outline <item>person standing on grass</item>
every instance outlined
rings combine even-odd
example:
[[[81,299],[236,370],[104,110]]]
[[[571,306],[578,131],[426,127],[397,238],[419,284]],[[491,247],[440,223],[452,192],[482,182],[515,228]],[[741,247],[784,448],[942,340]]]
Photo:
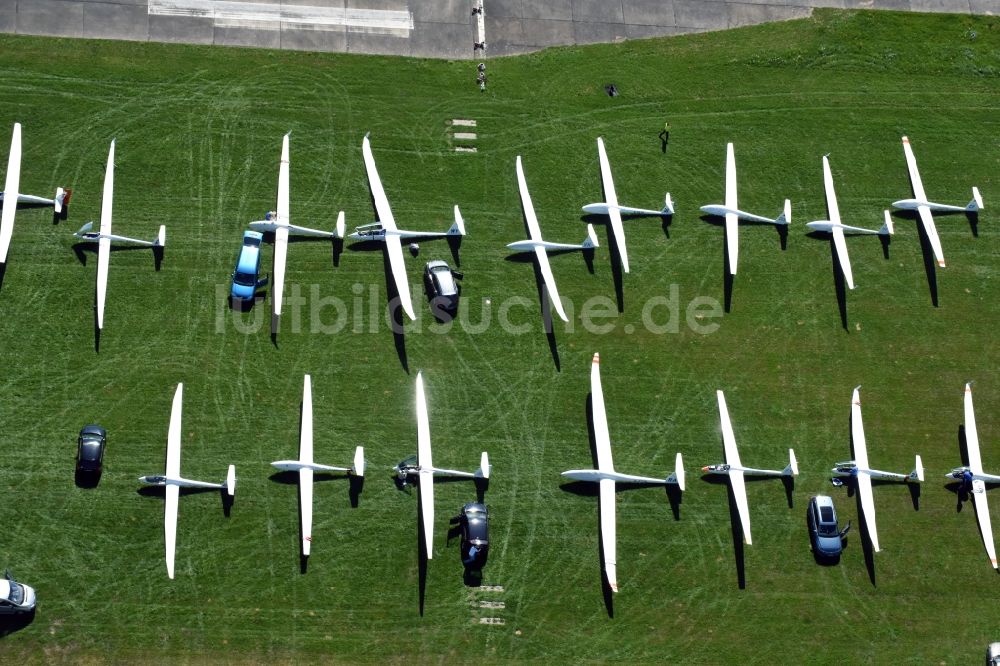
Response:
[[[661,141],[661,146],[662,152],[666,152],[667,147],[669,139],[670,129],[670,123],[665,121],[663,130],[658,135]]]

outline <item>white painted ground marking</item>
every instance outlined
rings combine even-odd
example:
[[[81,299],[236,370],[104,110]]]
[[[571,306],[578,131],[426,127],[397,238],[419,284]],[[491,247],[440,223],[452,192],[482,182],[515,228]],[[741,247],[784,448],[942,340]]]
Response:
[[[455,132],[453,135],[455,139],[466,140],[473,140],[477,138],[477,134],[473,132]]]
[[[457,126],[476,127],[478,121],[470,119],[453,119],[450,124]]]
[[[505,621],[503,618],[485,617],[480,617],[479,620],[479,624],[488,625],[505,625]]]
[[[321,30],[345,26],[349,31],[388,34],[408,37],[414,28],[413,15],[407,10],[385,10],[264,3],[230,0],[148,0],[148,15],[211,18],[216,27],[243,27],[266,30],[278,30],[283,26],[306,29]]]
[[[457,152],[476,153],[478,149],[475,147],[457,146],[453,149]]]

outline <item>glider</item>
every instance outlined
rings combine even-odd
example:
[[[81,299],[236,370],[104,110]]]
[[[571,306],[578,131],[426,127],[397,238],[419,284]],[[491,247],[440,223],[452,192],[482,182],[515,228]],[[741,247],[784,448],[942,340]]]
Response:
[[[605,149],[603,139],[599,136],[597,139],[602,185],[606,201],[602,203],[594,203],[583,206],[582,210],[586,213],[604,215],[609,217],[612,230],[624,273],[629,273],[629,267],[621,215],[661,216],[670,216],[674,214],[673,202],[668,192],[665,197],[665,205],[663,209],[658,211],[624,206],[619,205],[608,158]]]
[[[860,234],[891,235],[893,231],[891,219],[887,210],[885,214],[885,222],[879,231],[841,224],[839,208],[836,198],[828,156],[823,156],[822,160],[824,173],[824,182],[829,220],[809,222],[805,225],[815,231],[830,233],[833,239],[836,252],[847,286],[851,289],[855,288],[852,271],[845,239],[845,232]]]
[[[587,238],[580,244],[567,244],[542,241],[540,230],[525,179],[520,154],[516,159],[516,170],[523,211],[527,223],[530,239],[511,243],[506,246],[516,251],[534,252],[552,306],[563,321],[568,322],[547,257],[547,251],[591,250],[599,245],[592,224],[587,225]]]
[[[983,541],[987,554],[994,569],[998,568],[997,560],[986,493],[986,483],[1000,483],[1000,475],[987,474],[983,471],[972,399],[972,382],[965,384],[964,406],[965,410],[965,434],[968,454],[969,466],[953,469],[946,477],[970,482],[972,495]]]
[[[161,224],[156,238],[147,241],[112,234],[112,206],[114,182],[114,165],[115,141],[111,140],[103,189],[102,207],[99,232],[93,232],[93,222],[87,222],[73,235],[84,240],[98,243],[96,300],[98,329],[102,331],[111,245],[111,241],[116,241],[157,248],[163,248],[165,244],[165,226]]]
[[[972,187],[973,199],[964,207],[931,202],[927,200],[915,159],[908,137],[902,136],[902,142],[914,198],[900,200],[892,203],[893,207],[903,210],[916,210],[918,214],[935,256],[937,262],[940,267],[945,267],[942,248],[933,218],[932,212],[958,212],[970,214],[976,214],[984,208],[982,199],[977,187]]]
[[[185,479],[180,476],[181,428],[183,393],[183,384],[178,384],[173,401],[168,434],[165,475],[152,475],[139,477],[140,482],[151,485],[165,487],[165,544],[167,572],[170,579],[174,579],[174,562],[179,492],[180,487],[224,489],[230,498],[235,494],[235,465],[229,465],[226,480],[222,483],[214,483]]]
[[[855,460],[837,463],[831,472],[837,477],[850,477],[856,480],[863,514],[870,541],[875,552],[880,550],[877,535],[871,479],[917,483],[924,481],[924,472],[920,455],[915,456],[915,468],[909,475],[877,470],[869,468],[865,437],[861,414],[859,386],[854,389],[852,396],[851,419],[852,437]],[[842,484],[839,479],[835,479],[836,486]]]
[[[311,380],[310,375],[305,375],[303,393],[299,456],[299,460],[286,460],[271,462],[272,467],[285,471],[298,471],[299,481],[301,519],[302,551],[303,558],[309,556],[312,537],[311,526],[312,522],[313,472],[346,472],[354,476],[363,477],[365,466],[363,447],[358,446],[355,451],[353,467],[347,468],[318,464],[313,461],[313,422]]]
[[[752,222],[764,223],[785,226],[790,224],[791,215],[790,200],[785,199],[783,212],[775,219],[768,218],[752,214],[738,209],[737,204],[737,193],[735,161],[733,144],[728,142],[727,147],[725,205],[714,204],[703,206],[699,209],[707,214],[725,218],[725,225],[729,271],[731,275],[735,275],[737,271],[738,249],[738,223],[740,219]]]
[[[466,233],[463,219],[458,206],[454,206],[454,224],[445,232],[431,232],[402,230],[397,227],[375,164],[367,133],[363,140],[363,156],[370,188],[376,211],[377,222],[360,226],[349,237],[355,240],[380,242],[384,243],[388,254],[390,267],[402,309],[412,321],[416,319],[412,303],[401,244],[402,239],[434,238],[441,237],[464,237]]]
[[[432,461],[428,411],[425,396],[422,373],[418,372],[416,383],[416,410],[418,437],[417,465],[409,466],[402,463],[394,468],[400,478],[405,479],[412,475],[416,475],[418,479],[419,500],[427,559],[432,559],[433,549],[433,531],[434,515],[433,492],[433,475],[437,475],[481,479],[489,479],[491,470],[487,452],[482,452],[480,466],[474,473],[434,467]]]
[[[592,409],[598,468],[597,470],[589,469],[570,470],[563,472],[562,476],[575,480],[599,483],[599,494],[602,539],[601,546],[605,570],[610,588],[614,593],[618,591],[616,572],[616,533],[615,488],[616,482],[663,485],[674,484],[683,492],[685,479],[681,453],[676,453],[675,472],[663,479],[625,474],[615,471],[613,465],[610,440],[600,375],[599,354],[595,353],[592,360],[591,381]]]
[[[6,264],[10,241],[12,237],[15,213],[17,208],[21,153],[21,123],[15,123],[13,130],[4,190],[9,196],[4,199],[0,216],[0,264]]]
[[[6,201],[5,192],[11,193],[11,199],[16,202],[16,209],[52,206],[55,214],[64,220],[68,214],[68,205],[73,191],[57,186],[53,200],[41,197],[22,193],[18,191],[20,170],[21,152],[21,124],[15,122],[13,132],[5,188],[4,192],[0,192],[0,203]],[[2,246],[3,251],[1,263],[5,263],[7,246],[10,238],[10,232],[1,234],[6,239]],[[12,230],[13,216],[11,212],[11,220],[4,224]]]
[[[717,389],[717,396],[723,437],[725,464],[704,466],[701,470],[709,474],[728,475],[741,522],[743,535],[747,544],[752,544],[748,506],[746,494],[744,476],[794,477],[798,475],[797,461],[793,450],[789,448],[789,465],[780,471],[744,467],[741,463],[723,391]]]

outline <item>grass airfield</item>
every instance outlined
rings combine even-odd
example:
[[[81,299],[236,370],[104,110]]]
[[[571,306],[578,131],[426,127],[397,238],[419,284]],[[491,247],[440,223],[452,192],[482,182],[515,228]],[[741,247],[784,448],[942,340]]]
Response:
[[[3,526],[0,562],[39,592],[36,620],[3,637],[4,654],[31,662],[76,661],[675,661],[695,663],[973,663],[1000,634],[991,592],[1000,582],[985,557],[971,504],[958,511],[943,474],[958,464],[963,382],[973,379],[984,466],[1000,468],[996,208],[1000,203],[1000,22],[996,17],[817,11],[812,19],[702,35],[554,50],[488,62],[489,90],[479,93],[471,63],[149,44],[0,36],[0,127],[24,123],[21,191],[48,196],[57,184],[74,188],[69,220],[54,227],[45,211],[19,211],[0,300]],[[384,322],[385,281],[380,253],[346,250],[335,260],[328,243],[290,243],[285,298],[303,295],[298,327],[289,308],[274,346],[269,335],[269,304],[236,316],[225,306],[229,280],[244,225],[273,209],[281,135],[291,134],[292,222],[329,229],[342,208],[350,227],[373,219],[359,146],[367,131],[399,227],[443,231],[457,202],[470,232],[461,249],[463,297],[480,332],[434,324],[425,300],[401,345]],[[525,237],[513,165],[520,153],[545,239],[578,243],[586,233],[579,206],[601,198],[595,138],[604,135],[622,204],[656,208],[669,189],[678,212],[665,230],[656,219],[625,222],[632,273],[622,277],[620,305],[603,227],[592,273],[578,254],[551,258],[560,291],[579,314],[588,298],[611,313],[608,333],[555,323],[551,344],[542,327],[531,265],[507,260],[506,243]],[[469,483],[438,483],[435,555],[422,572],[418,556],[416,497],[396,490],[388,468],[417,449],[413,399],[416,370],[425,372],[436,465],[472,469],[485,449],[495,466],[488,493],[493,544],[483,583],[504,586],[504,593],[475,592],[463,584],[457,539],[446,540],[446,519],[476,495]],[[986,200],[976,237],[962,215],[936,218],[948,267],[937,270],[935,307],[915,222],[898,217],[887,260],[875,238],[848,239],[857,289],[847,294],[844,327],[827,240],[806,237],[804,221],[826,218],[820,157],[829,152],[843,222],[877,228],[888,203],[911,195],[899,137],[910,136],[929,198],[964,205],[976,184]],[[596,497],[567,490],[558,472],[590,465],[586,409],[591,355],[599,351],[616,468],[665,477],[678,450],[685,458],[689,484],[676,521],[662,488],[617,493],[619,592],[608,606],[602,593]],[[273,481],[269,462],[296,454],[303,373],[313,375],[316,461],[347,465],[356,444],[364,445],[370,469],[356,509],[343,479],[315,484],[312,558],[300,575],[297,487]],[[849,391],[860,383],[871,466],[909,472],[918,452],[928,472],[917,512],[905,487],[886,484],[875,489],[881,550],[866,567],[854,499],[829,485],[829,467],[850,457]],[[164,575],[162,500],[138,493],[138,476],[162,471],[171,399],[177,382],[185,382],[182,475],[212,481],[235,462],[240,483],[229,519],[215,493],[188,495],[180,501],[176,581]],[[722,230],[701,218],[698,206],[723,201],[725,142],[735,142],[740,208],[771,216],[790,197],[793,220],[785,251],[771,227],[743,226],[730,310],[710,335],[693,331],[684,310],[697,297],[724,301]],[[790,510],[780,482],[747,483],[754,544],[745,548],[741,591],[724,486],[702,482],[696,469],[723,460],[714,390],[724,388],[744,464],[781,469],[792,446],[801,466]],[[159,273],[146,250],[112,254],[104,332],[95,353],[93,322],[95,258],[80,264],[71,232],[99,215],[104,163],[111,138],[117,138],[115,232],[145,238],[167,224],[167,252]],[[804,508],[813,493],[831,494],[854,530],[838,567],[818,567],[809,550]],[[105,477],[92,491],[73,486],[74,436],[90,421],[110,431]],[[680,318],[676,332],[652,333],[643,323],[643,307],[675,286]],[[477,155],[454,153],[446,121],[477,119]],[[430,241],[407,263],[412,285],[426,260],[451,257],[445,241]],[[522,296],[506,313],[520,335],[499,325],[501,304]],[[666,119],[674,130],[665,154],[656,135]],[[479,600],[503,601],[504,609],[480,609]],[[480,617],[503,617],[504,625],[479,625]]]

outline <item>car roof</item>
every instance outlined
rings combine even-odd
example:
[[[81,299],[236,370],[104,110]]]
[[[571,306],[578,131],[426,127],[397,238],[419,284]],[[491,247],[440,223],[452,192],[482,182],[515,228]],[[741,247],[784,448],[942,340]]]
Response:
[[[812,501],[815,502],[818,507],[833,507],[833,499],[829,496],[819,495],[812,498]]]
[[[238,258],[237,267],[238,272],[254,274],[257,271],[260,248],[256,246],[244,245]]]

